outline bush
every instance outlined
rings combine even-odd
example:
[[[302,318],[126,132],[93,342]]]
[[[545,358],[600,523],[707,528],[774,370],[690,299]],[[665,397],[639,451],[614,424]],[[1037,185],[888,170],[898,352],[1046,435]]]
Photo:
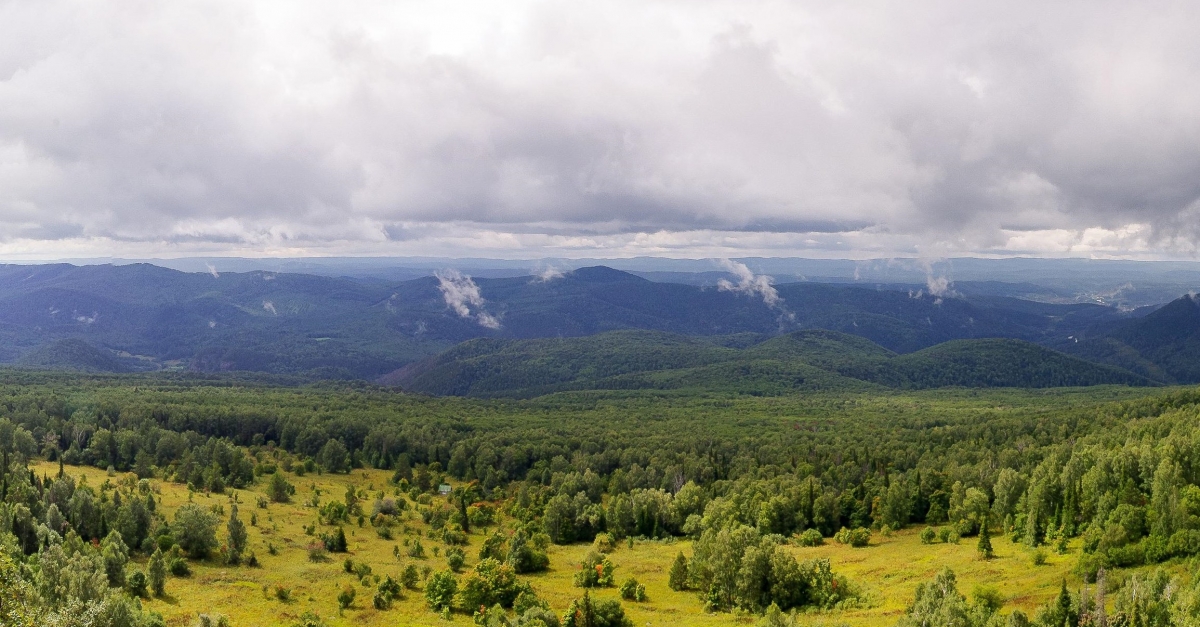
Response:
[[[596,587],[610,587],[614,585],[614,580],[613,576],[614,566],[606,557],[593,551],[588,554],[581,564],[579,571],[574,574],[574,586],[587,588]]]
[[[868,546],[870,538],[870,529],[859,527],[851,530],[844,527],[834,536],[836,542],[858,548],[864,547]]]
[[[274,591],[275,598],[280,601],[286,603],[291,600],[292,590],[289,588],[285,588],[280,585],[276,585]]]
[[[328,552],[323,544],[314,542],[307,546],[308,558],[310,562],[317,563],[328,561]]]
[[[322,534],[321,539],[325,549],[332,553],[343,553],[347,552],[348,548],[347,540],[343,528],[339,526],[334,534]]]
[[[460,572],[465,563],[465,553],[460,547],[451,547],[446,550],[445,555],[449,568],[455,572]]]
[[[405,588],[412,590],[416,590],[420,577],[419,571],[415,565],[410,564],[405,567],[400,576],[399,583]]]
[[[505,561],[511,565],[518,574],[522,574],[542,571],[547,569],[549,565],[549,558],[546,552],[550,537],[542,533],[528,534],[522,529],[518,529],[513,535],[509,543],[509,549]]]
[[[458,590],[458,583],[453,571],[446,570],[432,575],[425,588],[425,596],[428,606],[435,611],[449,610],[452,606],[454,598]]]
[[[347,609],[352,605],[356,597],[356,591],[353,586],[347,585],[342,589],[337,598],[340,609]]]
[[[630,601],[643,602],[647,599],[645,586],[637,581],[635,577],[630,577],[623,582],[619,588],[619,592],[622,599]]]
[[[1036,566],[1046,565],[1047,554],[1046,549],[1039,547],[1032,551],[1030,558],[1032,564]]]
[[[937,538],[937,534],[933,528],[927,525],[920,533],[920,539],[923,544],[929,545],[934,543]]]
[[[419,539],[415,539],[412,544],[408,545],[407,552],[408,557],[418,559],[424,559],[426,556],[424,548]]]
[[[190,568],[183,556],[183,551],[179,545],[173,545],[169,551],[167,559],[167,566],[169,571],[173,576],[180,577],[188,577],[191,573]]]
[[[472,573],[465,578],[461,586],[461,597],[464,608],[485,608],[497,605],[504,608],[511,608],[519,595],[529,589],[527,584],[520,582],[510,566],[493,559],[485,559],[475,566]]]
[[[602,554],[612,553],[616,548],[616,541],[610,534],[602,532],[596,535],[593,544],[593,550]]]
[[[583,598],[572,601],[561,621],[562,627],[632,627],[633,623],[626,616],[620,602],[613,600],[594,601],[586,594]]]
[[[800,546],[809,547],[814,547],[822,545],[824,542],[824,538],[819,530],[810,528],[806,530],[798,536],[797,542]]]
[[[390,576],[386,576],[384,580],[380,582],[372,601],[374,607],[379,610],[383,610],[390,609],[395,600],[401,598],[402,590],[400,583],[394,580]]]
[[[140,570],[136,570],[127,578],[126,585],[128,590],[131,595],[135,597],[143,598],[147,598],[148,581],[145,573]]]

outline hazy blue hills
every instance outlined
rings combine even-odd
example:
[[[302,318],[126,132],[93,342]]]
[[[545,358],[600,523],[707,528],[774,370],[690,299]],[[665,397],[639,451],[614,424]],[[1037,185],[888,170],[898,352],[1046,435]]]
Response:
[[[910,389],[945,387],[1049,387],[1111,384],[1148,385],[1148,379],[1112,366],[1096,364],[1021,340],[1003,339],[955,340],[902,356],[860,337],[824,330],[808,330],[779,336],[746,348],[730,348],[695,338],[650,331],[618,331],[586,337],[527,340],[475,339],[436,356],[411,365],[384,379],[409,391],[440,395],[495,397],[526,397],[560,391],[594,389],[658,389],[697,388],[768,394],[821,389],[863,389],[876,386]]]
[[[457,285],[432,276],[398,282],[263,271],[239,273],[186,273],[146,264],[110,266],[0,265],[0,363],[17,363],[63,339],[78,339],[107,355],[125,354],[117,364],[210,371],[246,370],[317,377],[374,379],[473,339],[506,340],[585,337],[620,330],[641,330],[688,336],[695,347],[680,346],[663,359],[680,359],[652,369],[604,371],[563,381],[613,379],[612,385],[636,385],[620,379],[699,367],[693,376],[723,377],[712,370],[721,350],[748,349],[768,352],[773,344],[762,340],[805,329],[829,329],[869,340],[877,349],[906,354],[956,339],[1004,337],[1057,346],[1071,337],[1096,336],[1127,323],[1129,315],[1107,306],[1088,304],[1049,304],[989,295],[935,297],[921,291],[804,282],[776,285],[780,301],[770,307],[760,295],[696,285],[656,282],[603,266],[581,268],[560,276],[461,279]],[[840,358],[835,349],[822,361],[814,356],[801,363],[808,382],[827,376],[895,383],[885,371],[869,376],[851,368],[849,377],[832,361]],[[780,358],[761,351],[752,355],[769,371]],[[673,386],[666,374],[655,374],[653,379]],[[853,368],[875,368],[860,359]],[[802,377],[790,371],[777,377]]]

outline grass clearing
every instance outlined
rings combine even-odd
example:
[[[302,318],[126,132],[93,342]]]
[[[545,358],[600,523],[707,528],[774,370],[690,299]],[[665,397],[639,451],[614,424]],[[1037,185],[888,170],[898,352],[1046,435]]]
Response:
[[[391,473],[380,470],[356,470],[347,475],[287,475],[297,490],[292,502],[256,507],[257,497],[265,495],[266,482],[261,480],[248,490],[230,490],[223,494],[190,493],[186,486],[152,479],[167,518],[190,499],[201,506],[223,505],[227,514],[217,532],[221,539],[231,499],[238,498],[241,518],[249,531],[249,549],[255,553],[261,567],[233,567],[213,562],[191,562],[192,576],[168,579],[166,598],[143,601],[145,606],[161,613],[172,627],[191,625],[199,613],[223,613],[238,627],[264,627],[290,623],[307,611],[317,612],[330,626],[447,625],[443,618],[428,609],[421,591],[406,591],[390,610],[378,611],[371,604],[374,586],[364,587],[355,575],[343,571],[344,558],[370,565],[373,575],[398,577],[408,562],[437,571],[446,568],[444,545],[425,536],[428,529],[414,510],[406,511],[407,537],[400,526],[393,540],[380,539],[368,522],[360,528],[353,519],[345,528],[349,544],[349,554],[332,554],[328,562],[310,563],[306,546],[316,538],[305,534],[305,526],[317,522],[316,509],[306,503],[318,489],[322,503],[343,498],[348,485],[393,497],[395,490],[386,483]],[[911,600],[917,583],[931,579],[938,570],[949,565],[958,577],[960,591],[969,595],[976,585],[995,586],[1007,599],[1004,612],[1018,607],[1030,615],[1056,593],[1064,576],[1070,585],[1079,585],[1069,574],[1078,548],[1067,555],[1048,554],[1045,566],[1033,566],[1028,550],[1004,537],[993,537],[996,558],[986,561],[977,558],[974,538],[965,538],[958,544],[921,544],[917,527],[884,537],[876,533],[869,547],[856,549],[830,542],[818,547],[789,546],[799,559],[829,557],[835,569],[869,591],[877,602],[867,609],[808,615],[804,622],[873,626],[892,625]],[[728,613],[708,614],[696,592],[673,592],[667,585],[667,572],[678,551],[691,556],[690,541],[637,541],[631,549],[622,541],[611,555],[618,583],[632,575],[647,587],[649,601],[623,603],[635,625],[743,625],[752,623],[755,617]],[[591,544],[550,547],[550,571],[525,576],[558,614],[583,591],[572,586],[572,577]],[[67,467],[67,472],[93,486],[120,479],[93,467]],[[426,549],[426,559],[407,558],[402,547],[404,538],[420,537]],[[475,529],[466,548],[467,570],[475,564],[484,535]],[[352,586],[358,593],[351,607],[339,615],[337,597],[344,586]],[[37,474],[55,475],[58,465],[44,462],[30,465]],[[599,598],[618,598],[616,587],[592,592]],[[291,591],[289,602],[275,598],[276,586]],[[449,624],[473,624],[469,616],[457,614]],[[269,555],[268,543],[277,547],[278,555]],[[317,535],[333,528],[318,525]],[[393,557],[393,547],[400,548],[400,558]],[[250,525],[251,513],[257,518],[257,525]],[[144,557],[135,566],[145,568]]]

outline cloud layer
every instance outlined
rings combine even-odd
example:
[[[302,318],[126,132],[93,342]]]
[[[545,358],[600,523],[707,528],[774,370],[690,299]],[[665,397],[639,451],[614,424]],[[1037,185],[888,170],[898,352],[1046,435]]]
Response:
[[[964,3],[946,1],[826,3],[755,2],[453,3],[416,2],[337,5],[313,2],[102,4],[48,0],[0,5],[0,255],[348,253],[538,256],[665,254],[721,257],[752,254],[931,255],[969,252],[1191,256],[1200,233],[1200,41],[1191,30],[1200,17],[1197,3],[1036,2]]]

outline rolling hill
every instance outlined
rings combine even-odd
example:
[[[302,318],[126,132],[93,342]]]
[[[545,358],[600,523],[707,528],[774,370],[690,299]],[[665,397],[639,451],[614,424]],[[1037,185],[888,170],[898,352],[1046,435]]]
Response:
[[[1149,379],[1112,366],[1096,364],[1021,340],[1003,339],[955,340],[901,356],[863,338],[832,331],[808,330],[782,335],[742,349],[722,347],[719,343],[659,332],[619,331],[581,338],[524,340],[474,340],[390,374],[381,381],[409,391],[437,395],[520,398],[571,390],[704,388],[754,394],[781,394],[820,389],[867,389],[879,386],[908,389],[947,387],[1050,387],[1110,384],[1149,385]]]

